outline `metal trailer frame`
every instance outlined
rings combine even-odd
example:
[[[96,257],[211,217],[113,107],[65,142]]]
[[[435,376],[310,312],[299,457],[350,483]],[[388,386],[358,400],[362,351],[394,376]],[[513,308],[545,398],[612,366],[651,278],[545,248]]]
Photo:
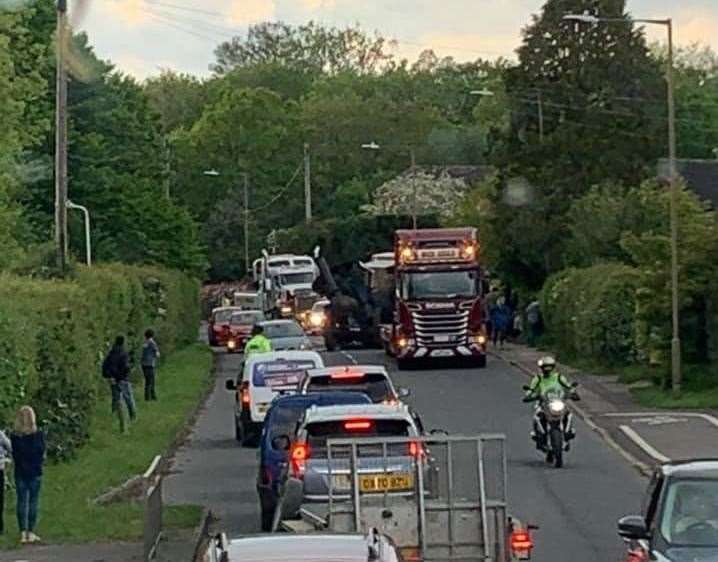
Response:
[[[508,543],[514,525],[507,511],[507,466],[505,436],[500,434],[483,434],[472,436],[433,435],[420,437],[406,437],[331,439],[327,441],[329,500],[323,512],[315,505],[307,504],[299,511],[303,521],[316,529],[327,529],[333,532],[347,532],[366,533],[375,528],[392,538],[401,551],[408,552],[407,561],[420,560],[424,562],[473,561],[508,562],[515,559]],[[396,454],[389,451],[390,447],[408,446],[421,444],[420,462],[413,462],[414,490],[407,495],[388,492],[366,493],[361,491],[359,469],[360,448],[368,446],[381,447],[384,466],[388,466],[388,459]],[[472,488],[473,498],[462,498],[456,489],[455,469],[460,448],[477,460],[471,475],[478,484],[478,491]],[[348,455],[351,478],[351,501],[337,500],[335,495],[347,495],[346,491],[335,491],[331,470],[333,458],[346,459]],[[436,466],[437,460],[432,457],[431,447],[445,451],[445,466]],[[492,494],[487,488],[487,471],[492,472],[499,491]],[[492,446],[496,461],[487,466],[487,448]]]

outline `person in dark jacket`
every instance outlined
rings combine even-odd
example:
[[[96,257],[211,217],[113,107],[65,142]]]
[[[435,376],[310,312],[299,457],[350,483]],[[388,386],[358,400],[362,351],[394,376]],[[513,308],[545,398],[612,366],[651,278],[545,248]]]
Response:
[[[21,535],[21,543],[35,543],[41,540],[34,532],[37,521],[39,495],[41,486],[44,460],[45,456],[45,438],[43,432],[38,430],[34,410],[29,406],[23,406],[18,410],[13,431],[10,437],[14,467],[14,472],[17,498],[16,509],[18,524]]]
[[[154,334],[153,330],[149,329],[145,331],[145,340],[142,348],[141,365],[145,381],[144,396],[146,401],[152,400],[155,401],[157,400],[155,385],[157,361],[160,356],[160,350],[154,338]]]
[[[512,322],[512,314],[511,309],[507,306],[503,297],[501,297],[491,311],[491,320],[493,328],[492,337],[494,347],[499,344],[503,347],[506,338],[507,332]]]
[[[132,387],[129,377],[131,370],[129,356],[124,347],[125,339],[120,335],[115,340],[115,344],[110,350],[103,363],[102,371],[105,378],[109,379],[112,396],[112,412],[117,412],[120,420],[120,428],[122,433],[128,433],[127,423],[122,405],[123,400],[126,405],[130,420],[134,420],[136,416],[136,409]]]

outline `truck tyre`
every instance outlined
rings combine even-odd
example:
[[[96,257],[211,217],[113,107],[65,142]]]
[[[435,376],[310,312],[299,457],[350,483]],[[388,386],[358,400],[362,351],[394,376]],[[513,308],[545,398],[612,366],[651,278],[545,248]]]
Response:
[[[476,368],[480,368],[482,369],[487,367],[487,356],[488,355],[484,354],[483,355],[476,357],[475,361],[474,363]]]
[[[336,339],[332,331],[326,331],[324,338],[325,346],[328,351],[335,351],[337,348],[337,344]]]
[[[407,358],[397,358],[397,365],[398,369],[403,371],[412,369],[414,364],[412,360]]]

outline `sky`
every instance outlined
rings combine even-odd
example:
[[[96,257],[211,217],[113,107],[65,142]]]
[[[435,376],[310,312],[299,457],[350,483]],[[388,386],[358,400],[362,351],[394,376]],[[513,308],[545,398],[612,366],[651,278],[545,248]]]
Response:
[[[396,55],[413,60],[423,49],[432,48],[440,56],[452,56],[458,60],[481,58],[511,57],[520,40],[521,29],[530,22],[532,14],[538,13],[545,0],[84,0],[87,4],[83,14],[75,14],[75,27],[87,31],[98,55],[115,63],[119,69],[140,79],[157,74],[165,68],[207,77],[216,45],[238,34],[245,34],[250,24],[269,20],[297,24],[312,20],[328,25],[341,27],[357,23],[367,31],[377,31],[386,37],[397,40]],[[628,10],[636,17],[675,18],[676,40],[680,45],[699,41],[718,50],[718,0],[628,0]],[[665,28],[648,29],[651,39],[664,39]],[[81,0],[70,0],[71,7]]]

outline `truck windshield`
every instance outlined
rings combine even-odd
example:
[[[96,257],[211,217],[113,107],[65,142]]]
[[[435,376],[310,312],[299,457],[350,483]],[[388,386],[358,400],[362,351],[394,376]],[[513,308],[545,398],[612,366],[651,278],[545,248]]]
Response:
[[[299,272],[297,273],[283,274],[279,275],[280,284],[283,286],[288,285],[305,284],[309,284],[313,282],[313,274],[310,272]]]
[[[471,298],[478,295],[478,273],[474,270],[466,271],[430,272],[415,272],[402,274],[401,283],[401,292],[402,298],[407,300],[439,298]]]

